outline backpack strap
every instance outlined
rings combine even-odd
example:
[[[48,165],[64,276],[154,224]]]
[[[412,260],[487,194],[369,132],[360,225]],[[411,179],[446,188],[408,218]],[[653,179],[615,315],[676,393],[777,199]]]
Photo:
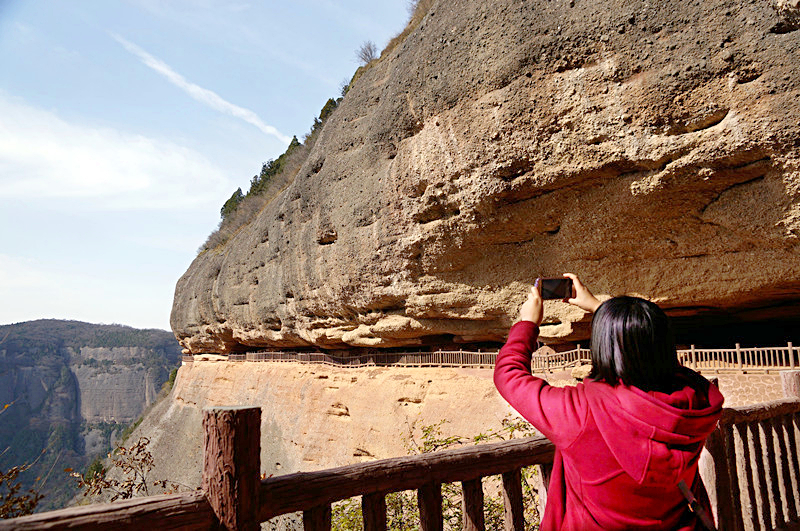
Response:
[[[679,489],[686,499],[691,511],[696,514],[705,528],[710,531],[717,531],[711,519],[688,487],[685,481],[681,480],[678,484]]]

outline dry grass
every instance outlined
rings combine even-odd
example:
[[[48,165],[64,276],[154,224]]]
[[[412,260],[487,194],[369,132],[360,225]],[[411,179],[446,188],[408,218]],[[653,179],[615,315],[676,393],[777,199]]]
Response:
[[[386,47],[381,53],[381,59],[393,50],[406,39],[411,32],[417,28],[431,8],[435,0],[412,0],[409,4],[409,9],[411,12],[411,18],[402,32],[389,41]]]
[[[409,9],[411,16],[408,23],[401,33],[391,39],[378,58],[358,68],[354,74],[348,86],[349,87],[367,71],[378,63],[406,39],[410,33],[416,29],[430,10],[435,0],[409,0]]]

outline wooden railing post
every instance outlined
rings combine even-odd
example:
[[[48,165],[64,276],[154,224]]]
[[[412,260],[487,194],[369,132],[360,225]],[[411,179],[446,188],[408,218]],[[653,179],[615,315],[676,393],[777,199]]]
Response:
[[[521,468],[502,474],[504,506],[505,510],[504,521],[505,531],[525,531],[523,496],[521,480]]]
[[[484,499],[481,478],[462,482],[463,531],[485,531],[484,509]]]
[[[303,516],[303,527],[304,531],[330,531],[332,524],[332,512],[330,504],[327,504],[304,511]]]
[[[699,471],[704,483],[707,488],[710,501],[714,514],[715,519],[720,529],[732,529],[733,516],[731,515],[732,505],[729,499],[732,489],[731,480],[729,476],[728,459],[735,459],[735,456],[726,455],[723,427],[718,427],[709,435],[704,449],[699,460]]]
[[[203,421],[204,437],[204,459],[202,481],[202,488],[219,521],[221,528],[227,530],[257,531],[260,527],[258,518],[260,481],[260,408],[244,407],[205,408]]]
[[[737,367],[740,371],[741,370],[743,366],[742,359],[742,354],[740,346],[740,344],[736,342],[735,346],[737,362]]]
[[[787,371],[781,371],[780,375],[783,393],[784,397],[789,398],[800,398],[800,371],[796,370],[789,370]]]
[[[420,529],[423,531],[443,531],[442,496],[440,484],[433,483],[429,483],[418,489],[418,504],[420,516]]]
[[[793,494],[794,495],[788,496],[791,506],[790,513],[793,522],[800,520],[800,441],[798,440],[796,430],[797,414],[787,414],[782,417],[781,421],[782,435],[784,440],[786,460],[788,468],[788,476],[789,480],[787,484]]]
[[[365,494],[362,498],[362,513],[363,517],[364,531],[386,531],[387,527],[387,507],[384,493]]]
[[[790,369],[795,369],[795,361],[792,342],[788,342],[788,351],[789,357]]]
[[[693,343],[690,348],[691,359],[692,369],[697,369],[696,355],[695,350],[695,346]]]
[[[544,515],[545,509],[547,502],[550,479],[553,468],[553,462],[536,465],[533,468],[538,472],[534,478],[535,485],[538,495],[538,510],[540,515]]]

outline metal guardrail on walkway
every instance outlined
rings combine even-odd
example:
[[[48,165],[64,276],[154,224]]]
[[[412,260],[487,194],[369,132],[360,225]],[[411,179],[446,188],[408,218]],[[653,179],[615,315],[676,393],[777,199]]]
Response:
[[[456,367],[491,368],[495,364],[497,352],[457,350],[427,352],[374,352],[344,356],[337,356],[320,352],[264,351],[228,355],[225,359],[232,362],[290,362],[316,364],[347,368],[356,368],[382,366],[403,367]],[[784,347],[741,348],[738,344],[733,349],[698,349],[693,346],[687,350],[678,350],[678,358],[683,365],[702,372],[767,372],[779,370],[793,370],[799,367],[800,349],[789,343]],[[560,352],[544,347],[536,351],[532,357],[532,372],[551,372],[591,363],[590,349],[581,348],[579,344],[576,349]],[[183,362],[191,362],[204,359],[202,355],[183,354]]]

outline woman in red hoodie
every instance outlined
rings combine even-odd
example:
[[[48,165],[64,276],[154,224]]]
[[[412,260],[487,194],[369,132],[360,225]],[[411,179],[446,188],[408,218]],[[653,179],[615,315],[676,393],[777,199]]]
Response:
[[[528,421],[555,444],[556,450],[541,530],[639,529],[690,530],[703,528],[698,515],[691,511],[678,483],[685,482],[707,514],[711,515],[707,494],[698,473],[698,461],[703,444],[721,416],[723,398],[718,389],[698,374],[679,365],[668,318],[656,304],[635,297],[615,297],[601,304],[573,274],[564,274],[573,280],[573,297],[565,301],[593,313],[591,340],[592,368],[589,379],[573,387],[556,388],[531,374],[531,355],[536,346],[543,305],[538,285],[533,287],[520,312],[520,320],[510,330],[508,340],[499,353],[494,372],[495,385],[503,397]]]

